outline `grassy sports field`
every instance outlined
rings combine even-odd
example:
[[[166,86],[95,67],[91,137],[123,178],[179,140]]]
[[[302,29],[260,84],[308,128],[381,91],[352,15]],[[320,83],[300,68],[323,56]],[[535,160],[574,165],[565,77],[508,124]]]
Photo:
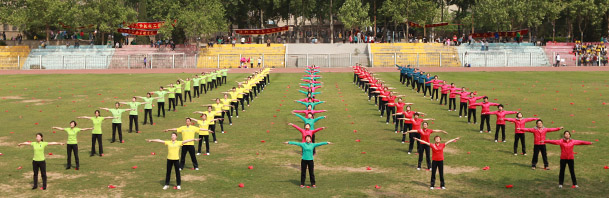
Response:
[[[115,101],[129,101],[133,95],[142,96],[189,74],[9,75],[0,77],[0,119],[3,125],[0,131],[0,187],[3,197],[25,196],[30,197],[56,196],[67,197],[151,197],[170,196],[189,197],[196,196],[219,197],[367,197],[465,197],[602,197],[609,193],[608,185],[609,171],[602,167],[609,165],[607,123],[609,112],[605,104],[609,89],[605,72],[495,72],[437,73],[440,78],[489,96],[491,102],[503,103],[507,110],[523,111],[525,117],[537,116],[543,119],[547,127],[563,127],[573,131],[573,138],[595,142],[590,146],[576,146],[575,165],[580,189],[570,189],[571,180],[567,172],[564,189],[557,189],[560,146],[548,145],[548,156],[551,170],[531,170],[530,165],[533,152],[533,134],[526,134],[528,156],[512,155],[514,125],[510,123],[506,124],[507,143],[493,143],[495,115],[490,117],[493,134],[479,134],[477,125],[468,125],[465,118],[459,118],[456,113],[398,84],[398,72],[378,74],[405,96],[405,101],[415,103],[413,110],[424,112],[436,119],[429,128],[446,130],[449,134],[442,134],[443,140],[461,137],[460,141],[449,145],[445,151],[445,173],[447,190],[429,190],[430,171],[416,171],[417,155],[407,155],[407,144],[400,144],[401,136],[393,133],[393,124],[386,125],[373,103],[368,102],[365,94],[352,83],[353,73],[322,73],[324,85],[318,98],[327,102],[316,107],[327,111],[328,118],[317,122],[316,127],[329,127],[317,134],[317,141],[330,141],[336,144],[319,147],[315,158],[317,189],[298,189],[300,177],[300,147],[280,144],[285,141],[300,141],[300,134],[286,123],[303,124],[291,111],[305,106],[291,101],[303,98],[304,94],[297,92],[302,74],[272,73],[270,86],[237,118],[233,117],[234,126],[225,125],[226,134],[218,134],[218,144],[211,144],[211,156],[197,156],[201,170],[193,171],[190,157],[186,158],[186,169],[182,173],[182,190],[162,190],[165,176],[167,147],[143,141],[151,138],[170,139],[170,134],[161,131],[184,125],[184,117],[197,115],[192,113],[222,94],[215,90],[178,108],[178,112],[167,112],[167,118],[156,118],[156,106],[153,111],[156,126],[140,125],[140,134],[126,132],[128,128],[127,112],[123,116],[124,144],[110,143],[111,134],[110,119],[103,123],[105,157],[89,157],[91,137],[88,131],[79,134],[80,170],[65,170],[66,158],[66,146],[49,146],[46,150],[47,155],[48,191],[31,190],[33,150],[30,146],[17,147],[17,142],[34,141],[36,132],[43,132],[45,141],[66,142],[67,136],[63,131],[52,132],[51,126],[66,127],[78,116],[93,116],[93,111],[99,107],[112,107]],[[223,85],[220,90],[228,90],[247,74],[229,74],[229,85]],[[81,128],[93,126],[90,120],[77,120]],[[562,131],[548,134],[548,139],[560,139]],[[102,111],[102,116],[111,116],[109,112]],[[171,184],[176,185],[173,171]],[[107,185],[116,185],[116,189],[109,189]],[[515,188],[507,189],[507,184],[512,184]],[[239,188],[238,183],[243,183],[245,187]],[[140,123],[144,117],[140,111]],[[488,165],[490,170],[481,170]]]

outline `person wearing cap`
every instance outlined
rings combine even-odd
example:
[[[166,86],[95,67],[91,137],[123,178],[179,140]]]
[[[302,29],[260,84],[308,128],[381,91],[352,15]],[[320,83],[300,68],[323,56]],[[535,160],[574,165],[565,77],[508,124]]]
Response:
[[[312,143],[312,139],[311,136],[305,136],[305,143],[289,141],[290,142],[284,142],[284,144],[294,145],[298,146],[302,148],[301,169],[301,183],[300,188],[304,188],[304,184],[306,179],[306,172],[308,168],[311,183],[312,187],[316,189],[316,182],[314,172],[314,164],[313,159],[314,161],[313,151],[316,147],[328,144],[333,144],[329,142]]]
[[[18,146],[25,145],[31,145],[34,151],[34,157],[32,162],[33,170],[33,185],[32,189],[37,189],[38,185],[38,174],[40,170],[43,183],[42,191],[47,189],[47,181],[46,168],[45,153],[44,149],[49,145],[64,145],[64,143],[56,142],[44,142],[42,133],[36,133],[36,142],[32,142],[30,141],[19,143]]]
[[[426,141],[416,138],[415,139],[425,145],[429,146],[431,149],[433,154],[432,157],[432,171],[430,189],[433,190],[435,185],[436,175],[436,170],[438,170],[440,176],[441,188],[442,189],[446,189],[445,187],[444,176],[444,168],[443,164],[444,158],[444,150],[445,146],[460,139],[459,137],[450,140],[445,143],[441,143],[441,137],[439,136],[435,136],[434,139],[435,143],[432,144]]]

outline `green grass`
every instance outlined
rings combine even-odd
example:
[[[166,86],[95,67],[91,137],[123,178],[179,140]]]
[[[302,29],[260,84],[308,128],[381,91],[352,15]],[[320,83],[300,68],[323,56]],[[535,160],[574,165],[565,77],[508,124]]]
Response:
[[[289,112],[295,109],[303,109],[303,105],[291,101],[304,97],[297,90],[298,79],[302,74],[272,74],[270,86],[237,118],[233,118],[234,126],[225,126],[226,134],[218,134],[219,143],[211,145],[211,156],[197,156],[201,171],[190,170],[192,164],[187,156],[186,169],[182,173],[182,191],[162,190],[165,174],[166,148],[159,144],[145,143],[144,139],[152,138],[169,139],[170,135],[161,130],[182,126],[185,117],[220,95],[216,90],[179,108],[177,112],[167,112],[167,118],[157,118],[154,110],[156,126],[140,125],[141,134],[127,133],[128,121],[126,113],[123,118],[124,144],[110,144],[111,131],[109,119],[103,124],[105,157],[89,157],[90,146],[90,132],[83,132],[79,136],[81,170],[63,170],[66,163],[66,146],[49,146],[46,151],[55,154],[47,157],[47,171],[49,175],[49,188],[46,192],[38,190],[30,191],[32,149],[28,147],[16,147],[18,142],[35,140],[35,132],[43,132],[47,141],[66,142],[66,132],[52,133],[52,126],[67,127],[69,122],[79,116],[91,116],[97,107],[111,107],[115,101],[127,101],[132,96],[155,90],[179,77],[186,78],[185,74],[44,75],[9,75],[0,77],[0,119],[4,125],[0,132],[0,177],[3,196],[62,196],[71,197],[96,196],[155,197],[165,196],[252,197],[364,197],[368,196],[381,197],[461,197],[465,196],[484,197],[601,197],[609,193],[607,185],[609,158],[604,151],[609,141],[606,120],[609,113],[603,103],[609,90],[605,72],[473,72],[469,73],[439,73],[440,78],[489,96],[492,102],[504,103],[507,111],[521,109],[527,118],[537,114],[550,127],[563,126],[567,129],[577,131],[573,135],[575,139],[594,141],[594,146],[576,146],[576,173],[580,189],[557,189],[558,165],[560,150],[558,146],[548,145],[550,170],[529,170],[533,146],[531,133],[526,135],[528,156],[512,156],[513,124],[506,125],[507,143],[493,143],[493,134],[479,134],[478,126],[468,125],[454,113],[398,84],[398,73],[381,73],[380,77],[406,95],[406,101],[415,103],[414,109],[427,113],[429,117],[436,118],[430,128],[447,130],[449,134],[441,136],[445,139],[461,136],[462,140],[447,147],[445,157],[445,174],[447,190],[428,191],[430,172],[416,171],[417,155],[406,155],[407,145],[399,143],[401,136],[393,133],[393,125],[386,125],[373,104],[368,102],[365,94],[352,83],[352,73],[323,74],[324,87],[318,99],[328,101],[317,109],[326,109],[328,118],[318,122],[317,127],[329,127],[317,135],[318,141],[330,141],[336,144],[320,147],[315,158],[318,189],[298,189],[300,174],[300,151],[298,147],[279,144],[285,141],[300,141],[300,134],[286,124],[290,122],[301,125],[301,121]],[[229,74],[229,83],[242,78],[247,74]],[[80,120],[79,127],[91,127],[91,121]],[[549,139],[559,139],[561,132],[548,134]],[[491,126],[494,131],[495,116],[491,116]],[[567,173],[565,186],[572,184]],[[515,188],[505,189],[506,184],[513,184]],[[107,185],[117,185],[117,189],[108,189]],[[237,188],[238,183],[244,183],[246,188]],[[491,166],[489,171],[480,170],[485,166]],[[230,86],[224,85],[220,90],[227,90]],[[172,186],[176,178],[172,175]]]

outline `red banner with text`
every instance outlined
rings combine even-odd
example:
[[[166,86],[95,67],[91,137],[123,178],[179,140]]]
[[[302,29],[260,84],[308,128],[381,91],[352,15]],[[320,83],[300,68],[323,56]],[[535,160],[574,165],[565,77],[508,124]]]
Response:
[[[135,23],[128,25],[129,28],[134,29],[157,29],[161,28],[161,26],[165,23],[163,22],[139,22]]]
[[[158,33],[157,30],[143,30],[125,29],[118,29],[118,32],[121,33],[125,33],[133,35],[143,36],[156,35]]]
[[[256,35],[269,34],[287,31],[289,30],[289,26],[285,26],[281,27],[274,28],[260,29],[237,29],[234,31],[238,34],[245,35]]]

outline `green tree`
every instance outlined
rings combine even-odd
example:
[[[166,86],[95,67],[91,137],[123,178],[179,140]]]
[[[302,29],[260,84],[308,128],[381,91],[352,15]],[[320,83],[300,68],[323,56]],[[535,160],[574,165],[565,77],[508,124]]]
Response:
[[[369,4],[362,5],[362,2],[359,0],[346,0],[344,4],[340,8],[338,12],[338,18],[344,25],[346,29],[358,28],[370,25],[370,21],[368,15]]]

